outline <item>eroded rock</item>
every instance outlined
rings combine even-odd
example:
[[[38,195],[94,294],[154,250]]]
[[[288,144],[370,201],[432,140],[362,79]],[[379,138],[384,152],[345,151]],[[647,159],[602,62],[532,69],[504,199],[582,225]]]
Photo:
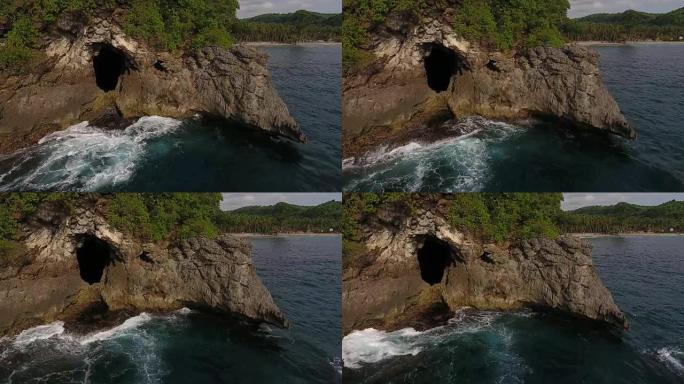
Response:
[[[486,244],[451,228],[447,222],[443,202],[428,198],[428,204],[416,208],[416,212],[410,215],[385,208],[362,225],[363,241],[369,252],[358,261],[346,266],[343,272],[343,327],[345,334],[354,330],[372,327],[393,330],[408,327],[419,327],[426,322],[426,317],[443,319],[436,310],[452,312],[467,307],[484,310],[519,310],[527,308],[556,311],[583,318],[627,328],[627,321],[596,272],[591,257],[591,246],[585,241],[568,236],[557,239],[534,239],[520,243]]]
[[[505,53],[484,49],[454,33],[449,17],[455,10],[449,8],[437,16],[433,15],[414,20],[397,21],[390,17],[385,25],[372,32],[371,52],[377,59],[363,68],[347,71],[343,80],[344,157],[354,157],[373,149],[384,141],[383,136],[373,132],[389,126],[395,133],[425,126],[433,115],[448,111],[457,118],[474,115],[509,121],[533,118],[555,119],[567,127],[602,131],[632,139],[636,138],[636,132],[626,120],[604,84],[598,66],[598,52],[571,44],[563,48],[540,47],[527,51]]]
[[[44,61],[24,74],[0,73],[0,154],[33,144],[47,133],[64,128],[98,115],[107,108],[116,108],[125,119],[135,119],[149,114],[177,118],[186,118],[198,114],[219,118],[235,123],[231,126],[244,126],[303,142],[307,140],[272,84],[265,53],[246,46],[236,46],[228,49],[213,47],[176,54],[158,51],[128,36],[114,18],[82,18],[65,14],[55,25],[54,30],[43,42]]]
[[[227,235],[215,239],[201,238],[182,241],[179,245],[150,243],[144,243],[111,227],[95,208],[79,208],[69,215],[42,207],[24,227],[21,242],[25,251],[21,256],[0,265],[0,335],[17,332],[25,328],[58,320],[73,320],[94,307],[104,307],[111,311],[169,311],[187,307],[286,327],[287,321],[258,277],[250,258],[251,246],[246,240]]]

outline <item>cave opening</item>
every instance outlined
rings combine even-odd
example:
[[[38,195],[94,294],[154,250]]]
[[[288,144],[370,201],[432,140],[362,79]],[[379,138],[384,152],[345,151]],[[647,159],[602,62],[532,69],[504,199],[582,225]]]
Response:
[[[448,243],[433,236],[426,236],[422,238],[422,246],[419,240],[419,247],[417,253],[418,260],[422,279],[427,283],[431,285],[435,285],[441,283],[443,279],[445,270],[453,261],[451,248]]]
[[[117,254],[110,244],[92,235],[85,235],[80,240],[76,250],[76,254],[81,278],[91,285],[100,282],[104,273],[105,268],[114,262]]]
[[[93,64],[97,86],[105,92],[109,92],[116,89],[120,78],[129,68],[129,61],[126,55],[123,51],[108,44],[99,45],[99,52],[93,58]]]
[[[439,93],[448,90],[452,77],[456,74],[460,74],[466,67],[464,59],[454,51],[439,44],[432,44],[427,47],[427,54],[425,58],[424,63],[428,84],[431,89]]]

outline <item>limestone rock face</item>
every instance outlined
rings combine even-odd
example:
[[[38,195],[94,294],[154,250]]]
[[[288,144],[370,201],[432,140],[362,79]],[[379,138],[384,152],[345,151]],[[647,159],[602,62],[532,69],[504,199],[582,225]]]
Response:
[[[65,14],[55,25],[43,44],[44,60],[26,74],[0,73],[0,154],[33,144],[47,134],[85,120],[97,120],[104,111],[115,107],[124,119],[132,119],[147,115],[158,115],[177,118],[186,118],[197,114],[224,120],[302,142],[306,139],[272,84],[265,53],[249,47],[237,46],[227,49],[215,47],[175,54],[157,51],[125,34],[114,18],[75,19]]]
[[[357,156],[380,143],[365,143],[374,129],[389,127],[395,132],[424,124],[435,114],[447,111],[457,117],[474,115],[511,121],[533,118],[553,119],[572,127],[598,130],[632,139],[636,138],[636,132],[628,123],[604,84],[598,66],[598,53],[592,50],[572,45],[561,48],[540,47],[529,51],[505,53],[483,49],[454,33],[449,20],[455,9],[448,8],[439,16],[429,15],[414,21],[389,18],[386,25],[372,33],[371,51],[376,58],[374,62],[361,69],[346,71],[343,81],[344,97],[343,106],[345,157]],[[434,75],[445,70],[446,82],[443,89],[434,87]],[[430,67],[431,57],[444,66]],[[376,134],[380,142],[385,136]]]
[[[222,236],[215,240],[200,238],[183,241],[178,245],[143,243],[112,228],[95,210],[79,208],[72,214],[66,215],[44,209],[25,227],[22,242],[25,252],[8,260],[3,256],[0,265],[0,335],[16,332],[25,328],[57,320],[69,320],[75,318],[92,306],[104,304],[109,310],[160,311],[176,310],[185,307],[233,316],[256,322],[264,322],[286,327],[287,321],[258,277],[250,258],[251,246],[246,240],[227,235]]]
[[[357,329],[372,327],[392,330],[407,327],[419,327],[436,307],[451,312],[466,307],[484,310],[518,310],[526,308],[556,311],[600,322],[626,327],[627,321],[598,276],[591,259],[591,245],[584,241],[570,236],[556,239],[534,239],[517,244],[484,244],[464,234],[454,230],[447,224],[441,202],[432,205],[420,207],[414,215],[408,216],[383,210],[363,226],[363,237],[368,253],[359,261],[346,266],[343,272],[343,327],[345,334]]]

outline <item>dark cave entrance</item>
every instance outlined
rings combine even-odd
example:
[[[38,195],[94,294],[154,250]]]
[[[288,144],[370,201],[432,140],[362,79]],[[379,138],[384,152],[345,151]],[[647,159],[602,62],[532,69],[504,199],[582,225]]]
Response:
[[[425,236],[419,239],[419,247],[417,253],[418,260],[422,279],[427,283],[431,285],[435,285],[441,283],[443,279],[445,268],[451,264],[453,260],[451,247],[445,242],[433,236]],[[422,239],[422,246],[420,245]]]
[[[92,235],[85,235],[80,239],[76,250],[76,254],[81,278],[88,283],[92,285],[101,281],[105,268],[109,265],[113,263],[116,258],[116,253],[110,244]]]
[[[98,46],[100,51],[93,57],[93,65],[96,78],[96,82],[99,88],[106,92],[115,90],[119,82],[120,77],[129,70],[130,64],[129,59],[123,51],[108,44],[102,44]]]
[[[431,89],[437,92],[443,92],[448,90],[453,75],[462,73],[466,66],[463,58],[454,51],[439,44],[430,44],[427,47],[424,63],[428,84]]]

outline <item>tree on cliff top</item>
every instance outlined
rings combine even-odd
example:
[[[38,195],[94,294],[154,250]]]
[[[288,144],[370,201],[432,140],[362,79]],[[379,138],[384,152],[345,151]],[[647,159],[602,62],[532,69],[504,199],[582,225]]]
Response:
[[[369,40],[369,33],[384,23],[388,16],[394,14],[403,18],[419,18],[435,9],[443,10],[449,7],[454,7],[452,21],[455,32],[469,39],[489,47],[504,50],[519,48],[526,48],[544,45],[560,46],[564,42],[559,28],[565,22],[570,5],[568,0],[462,0],[458,1],[434,0],[411,1],[407,0],[343,0],[345,18],[343,26],[344,62],[347,67],[364,60],[365,50]]]
[[[59,16],[65,13],[88,17],[98,13],[111,14],[114,9],[123,9],[122,28],[132,36],[143,40],[155,48],[171,51],[209,46],[230,46],[232,42],[231,30],[237,21],[236,12],[239,6],[238,0],[17,0],[0,4],[0,69],[15,68],[38,56],[40,38]]]

